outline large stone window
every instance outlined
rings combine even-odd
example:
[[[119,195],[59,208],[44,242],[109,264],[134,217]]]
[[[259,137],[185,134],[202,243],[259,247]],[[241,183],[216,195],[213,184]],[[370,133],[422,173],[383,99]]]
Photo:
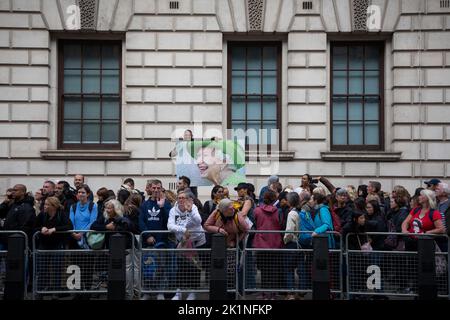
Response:
[[[117,41],[71,40],[60,40],[59,45],[59,87],[58,91],[59,105],[58,147],[62,149],[120,149],[121,131],[121,43]]]
[[[383,123],[383,77],[384,73],[383,60],[383,44],[379,42],[333,42],[331,48],[331,150],[384,150]]]
[[[281,43],[277,42],[228,42],[228,128],[235,129],[241,129],[247,132],[258,132],[254,135],[246,134],[246,145],[267,145],[268,147],[279,144],[280,140],[281,102]]]

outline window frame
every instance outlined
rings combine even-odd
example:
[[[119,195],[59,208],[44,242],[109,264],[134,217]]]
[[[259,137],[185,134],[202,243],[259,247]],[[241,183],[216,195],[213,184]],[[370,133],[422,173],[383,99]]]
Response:
[[[276,39],[272,41],[257,41],[257,39],[250,41],[246,36],[242,40],[238,39],[230,39],[227,43],[227,129],[232,129],[232,87],[232,49],[236,47],[260,47],[269,46],[276,47],[277,51],[277,61],[276,59],[277,74],[276,85],[277,83],[276,94],[277,99],[276,108],[276,113],[277,117],[276,122],[276,128],[278,131],[278,146],[282,145],[282,100],[282,43],[281,39]],[[245,150],[252,150],[259,149],[259,144],[245,144]],[[268,152],[272,150],[272,144],[266,144],[265,147]],[[247,112],[246,112],[244,121],[247,123]],[[262,101],[263,94],[261,92],[260,96]],[[278,148],[273,148],[275,151]],[[263,121],[261,118],[261,124]]]
[[[57,40],[57,45],[58,51],[57,55],[58,59],[58,76],[57,83],[58,87],[57,94],[58,94],[57,101],[58,122],[57,129],[57,148],[63,150],[121,150],[122,142],[122,102],[123,96],[122,89],[123,65],[122,61],[123,57],[122,50],[122,40],[118,38],[104,39],[101,40],[88,37],[90,38],[63,38]],[[115,44],[119,46],[119,64],[118,68],[119,72],[119,88],[118,92],[119,114],[118,125],[119,123],[118,143],[64,143],[64,62],[64,44],[76,44],[80,45],[91,44]],[[84,94],[80,92],[79,95],[81,96]],[[104,100],[101,96],[99,100]]]
[[[385,42],[377,40],[373,41],[346,41],[332,40],[330,44],[330,89],[329,93],[330,99],[330,151],[384,151],[385,147],[385,136],[384,132],[385,128],[384,105],[385,105],[384,96],[385,58],[384,60],[385,48]],[[333,76],[334,67],[333,64],[333,56],[335,45],[340,46],[345,46],[349,47],[359,45],[378,47],[379,51],[379,79],[378,83],[379,87],[379,96],[380,100],[378,113],[379,125],[378,135],[379,143],[376,145],[337,145],[333,144]],[[347,92],[346,96],[347,98],[347,117],[346,121],[347,133],[348,138],[348,129],[349,125],[348,114],[348,97],[352,96]],[[355,95],[353,96],[361,96],[363,103],[363,133],[364,131],[364,102],[365,94]],[[346,71],[347,73],[347,87],[348,89],[349,78],[348,74],[350,69],[347,63]],[[363,89],[364,87],[364,63],[363,61]],[[349,61],[349,52],[347,49],[347,62]]]

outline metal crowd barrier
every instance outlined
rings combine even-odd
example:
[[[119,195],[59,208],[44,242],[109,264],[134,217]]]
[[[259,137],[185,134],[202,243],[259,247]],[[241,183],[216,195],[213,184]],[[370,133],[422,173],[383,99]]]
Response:
[[[351,297],[368,295],[375,296],[383,296],[414,297],[418,296],[418,272],[419,255],[418,251],[408,251],[402,250],[390,251],[379,250],[365,251],[349,249],[349,239],[358,235],[352,232],[346,236],[346,242],[347,290],[350,299]],[[446,266],[445,270],[440,269],[436,274],[437,296],[444,298],[450,298],[449,294],[450,280],[448,264],[448,248],[446,252],[436,252],[436,259],[444,259]],[[379,232],[369,232],[364,234],[362,238],[377,236],[384,238],[388,236],[398,236],[398,240],[402,241],[406,237],[413,236],[417,238],[426,237],[437,239],[444,239],[444,243],[450,246],[448,236],[444,235],[430,234],[411,234]]]
[[[107,294],[108,282],[109,262],[110,254],[107,248],[108,244],[108,237],[117,233],[125,235],[127,245],[126,256],[127,284],[127,293],[130,298],[133,294],[134,274],[134,236],[131,232],[117,231],[72,230],[64,232],[55,232],[63,237],[65,234],[67,239],[61,240],[60,248],[42,249],[39,242],[39,238],[40,232],[36,232],[33,236],[32,242],[33,254],[33,299],[38,299],[45,295],[49,295],[58,296],[66,294]],[[91,249],[87,243],[87,234],[91,232],[105,234],[105,242],[102,249]],[[72,233],[81,233],[83,237],[81,248],[69,248],[69,245]]]
[[[146,231],[141,233],[139,244],[139,286],[140,295],[145,294],[158,294],[182,292],[208,293],[210,288],[211,248],[206,248],[182,247],[176,240],[174,234],[168,231],[157,230],[159,231]],[[237,248],[227,248],[227,292],[236,292],[237,262]],[[148,234],[164,236],[166,241],[157,242],[154,246],[147,245],[146,240]],[[206,234],[206,232],[191,232],[191,234],[200,233]]]
[[[13,235],[21,235],[25,240],[25,249],[23,255],[25,263],[24,274],[25,283],[24,288],[24,297],[26,297],[26,282],[28,254],[29,253],[28,242],[28,236],[22,231],[10,231],[2,230],[0,233],[0,298],[3,299],[4,297],[5,286],[7,265],[7,258],[8,252],[7,248],[8,236]]]
[[[246,242],[243,249],[243,263],[245,267],[243,271],[243,297],[250,293],[260,294],[251,298],[254,299],[269,298],[278,293],[300,293],[304,294],[312,292],[312,276],[313,254],[312,243],[310,248],[303,248],[299,245],[295,248],[284,248],[284,241],[282,248],[274,248],[268,249],[254,248],[254,238]],[[342,257],[341,250],[334,248],[329,248],[329,264],[330,292],[338,295],[342,295]],[[286,234],[293,234],[296,241],[298,240],[300,234],[310,234],[313,232],[305,231],[272,231],[250,230],[249,235],[264,234],[280,234],[282,238]],[[333,235],[340,248],[342,248],[342,240],[338,232],[327,232],[328,235]]]

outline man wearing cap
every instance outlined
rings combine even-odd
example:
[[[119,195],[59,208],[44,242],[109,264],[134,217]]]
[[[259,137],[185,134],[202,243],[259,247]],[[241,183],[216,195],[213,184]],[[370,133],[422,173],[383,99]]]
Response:
[[[423,181],[425,182],[423,183],[427,185],[427,189],[434,191],[436,191],[436,189],[438,185],[441,181],[438,179],[434,178],[427,181]]]
[[[279,182],[279,177],[276,175],[271,175],[268,180],[268,184],[261,189],[259,196],[259,201],[258,201],[260,205],[263,203],[263,196],[265,192],[269,190],[270,185],[275,182]]]
[[[245,166],[245,153],[242,147],[233,141],[225,140],[216,141],[204,140],[202,141],[194,141],[188,142],[187,148],[192,158],[195,159],[201,177],[209,180],[215,185],[236,185],[241,182],[245,182],[245,177],[239,170]]]

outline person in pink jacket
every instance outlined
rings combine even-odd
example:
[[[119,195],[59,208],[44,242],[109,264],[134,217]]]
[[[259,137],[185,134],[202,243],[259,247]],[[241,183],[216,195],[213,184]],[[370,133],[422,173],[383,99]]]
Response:
[[[277,198],[276,193],[271,190],[264,193],[264,197],[263,204],[254,210],[254,214],[257,232],[258,231],[266,230],[274,232],[266,233],[256,233],[253,243],[253,247],[257,249],[278,249],[282,248],[282,234],[279,232],[281,229],[279,221],[278,209],[273,205]],[[256,264],[261,273],[261,287],[264,289],[275,289],[279,287],[281,283],[281,275],[280,262],[281,258],[280,253],[269,250],[265,251],[256,251]],[[261,294],[263,299],[274,299],[276,293],[266,293]]]

